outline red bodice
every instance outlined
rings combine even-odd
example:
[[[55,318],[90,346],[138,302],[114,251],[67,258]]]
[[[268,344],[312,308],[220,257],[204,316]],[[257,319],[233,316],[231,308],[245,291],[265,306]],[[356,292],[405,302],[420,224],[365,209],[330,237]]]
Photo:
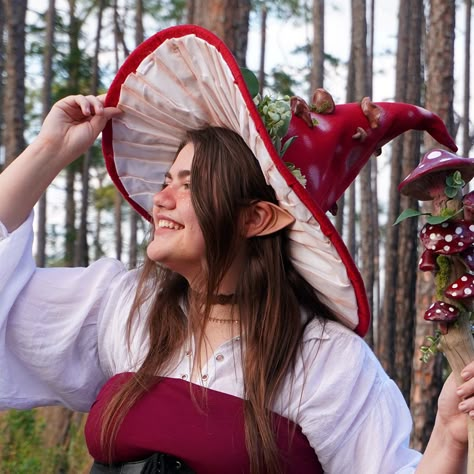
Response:
[[[115,449],[117,456],[113,462],[133,461],[144,458],[157,451],[173,455],[183,460],[198,474],[240,474],[249,472],[249,459],[245,445],[243,407],[243,400],[237,397],[193,384],[183,380],[170,378],[164,378],[147,392],[140,399],[126,415],[117,435]],[[317,474],[323,472],[315,453],[300,429],[287,419],[275,414],[275,424],[277,431],[277,441],[286,473],[308,473]],[[100,446],[100,418],[107,403],[120,385],[133,375],[125,373],[114,376],[104,385],[91,409],[85,430],[86,439],[90,454],[97,460],[104,462],[106,457]]]

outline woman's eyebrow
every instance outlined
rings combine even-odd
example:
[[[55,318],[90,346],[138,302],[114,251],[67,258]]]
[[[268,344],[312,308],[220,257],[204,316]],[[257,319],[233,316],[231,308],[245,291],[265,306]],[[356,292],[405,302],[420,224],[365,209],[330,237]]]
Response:
[[[180,170],[177,175],[178,178],[182,178],[190,176],[191,173],[190,170]],[[168,172],[166,172],[165,175],[165,179],[173,179],[172,175]]]

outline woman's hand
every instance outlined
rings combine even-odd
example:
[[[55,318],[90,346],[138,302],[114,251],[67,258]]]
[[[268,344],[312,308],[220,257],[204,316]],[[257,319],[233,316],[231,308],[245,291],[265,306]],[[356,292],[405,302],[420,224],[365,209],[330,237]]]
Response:
[[[444,385],[438,401],[438,417],[444,428],[454,441],[462,445],[467,445],[467,417],[474,419],[474,360],[461,371],[462,383],[457,383],[453,374],[450,375]]]
[[[467,428],[468,415],[474,418],[474,362],[470,362],[462,371],[462,380],[457,381],[453,373],[449,376],[444,385],[438,400],[438,411],[434,427],[428,444],[423,457],[416,471],[417,474],[432,473],[455,474],[466,472],[467,450],[468,443]]]
[[[91,96],[76,95],[63,98],[54,105],[44,121],[37,140],[64,160],[68,164],[85,152],[91,146],[110,118],[119,114],[120,110],[115,107],[104,107],[105,95],[99,96]]]
[[[86,151],[90,147],[109,119],[119,114],[120,110],[114,107],[104,107],[104,96],[86,96],[78,95],[64,98],[55,104],[46,118],[38,136],[0,175],[0,220],[10,232],[18,228],[30,213],[35,204],[47,187],[61,170]]]

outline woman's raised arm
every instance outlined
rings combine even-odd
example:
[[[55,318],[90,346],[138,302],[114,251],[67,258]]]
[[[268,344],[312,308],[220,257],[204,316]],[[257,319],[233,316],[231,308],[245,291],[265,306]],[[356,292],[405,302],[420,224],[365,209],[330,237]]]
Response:
[[[45,120],[38,136],[0,175],[0,220],[10,233],[22,224],[44,191],[61,170],[82,154],[90,147],[109,119],[120,113],[119,109],[112,107],[104,108],[104,96],[86,96],[78,95],[66,97],[57,102],[52,108]]]

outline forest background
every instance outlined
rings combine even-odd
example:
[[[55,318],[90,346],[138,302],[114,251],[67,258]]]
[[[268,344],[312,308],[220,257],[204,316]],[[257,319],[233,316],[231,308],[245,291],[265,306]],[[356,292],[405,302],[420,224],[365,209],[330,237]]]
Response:
[[[0,0],[0,171],[9,164],[37,133],[42,119],[54,101],[70,93],[104,93],[119,66],[136,45],[163,27],[181,23],[197,23],[212,30],[228,44],[241,65],[251,68],[258,75],[263,92],[274,96],[298,94],[308,100],[317,87],[324,87],[332,93],[337,103],[357,101],[368,95],[376,101],[394,100],[422,105],[440,115],[457,141],[462,156],[469,156],[473,142],[470,114],[470,58],[471,0],[275,0],[47,0],[31,2],[24,0]],[[426,204],[398,196],[397,185],[418,163],[425,150],[440,146],[425,135],[411,131],[393,142],[378,159],[372,159],[342,199],[334,223],[345,240],[364,277],[373,318],[367,341],[404,394],[414,416],[413,447],[424,448],[434,420],[437,396],[446,373],[445,363],[438,353],[422,364],[419,349],[435,328],[423,321],[423,314],[433,298],[433,276],[417,271],[419,248],[417,235],[422,219],[410,219],[397,226],[392,225],[403,208],[427,209]],[[140,263],[148,225],[123,202],[106,175],[99,142],[58,177],[36,208],[36,256],[38,266],[85,265],[105,255],[119,258],[132,268]],[[85,415],[55,406],[27,411],[9,411],[0,414],[0,473],[87,473],[91,463],[82,435]]]

